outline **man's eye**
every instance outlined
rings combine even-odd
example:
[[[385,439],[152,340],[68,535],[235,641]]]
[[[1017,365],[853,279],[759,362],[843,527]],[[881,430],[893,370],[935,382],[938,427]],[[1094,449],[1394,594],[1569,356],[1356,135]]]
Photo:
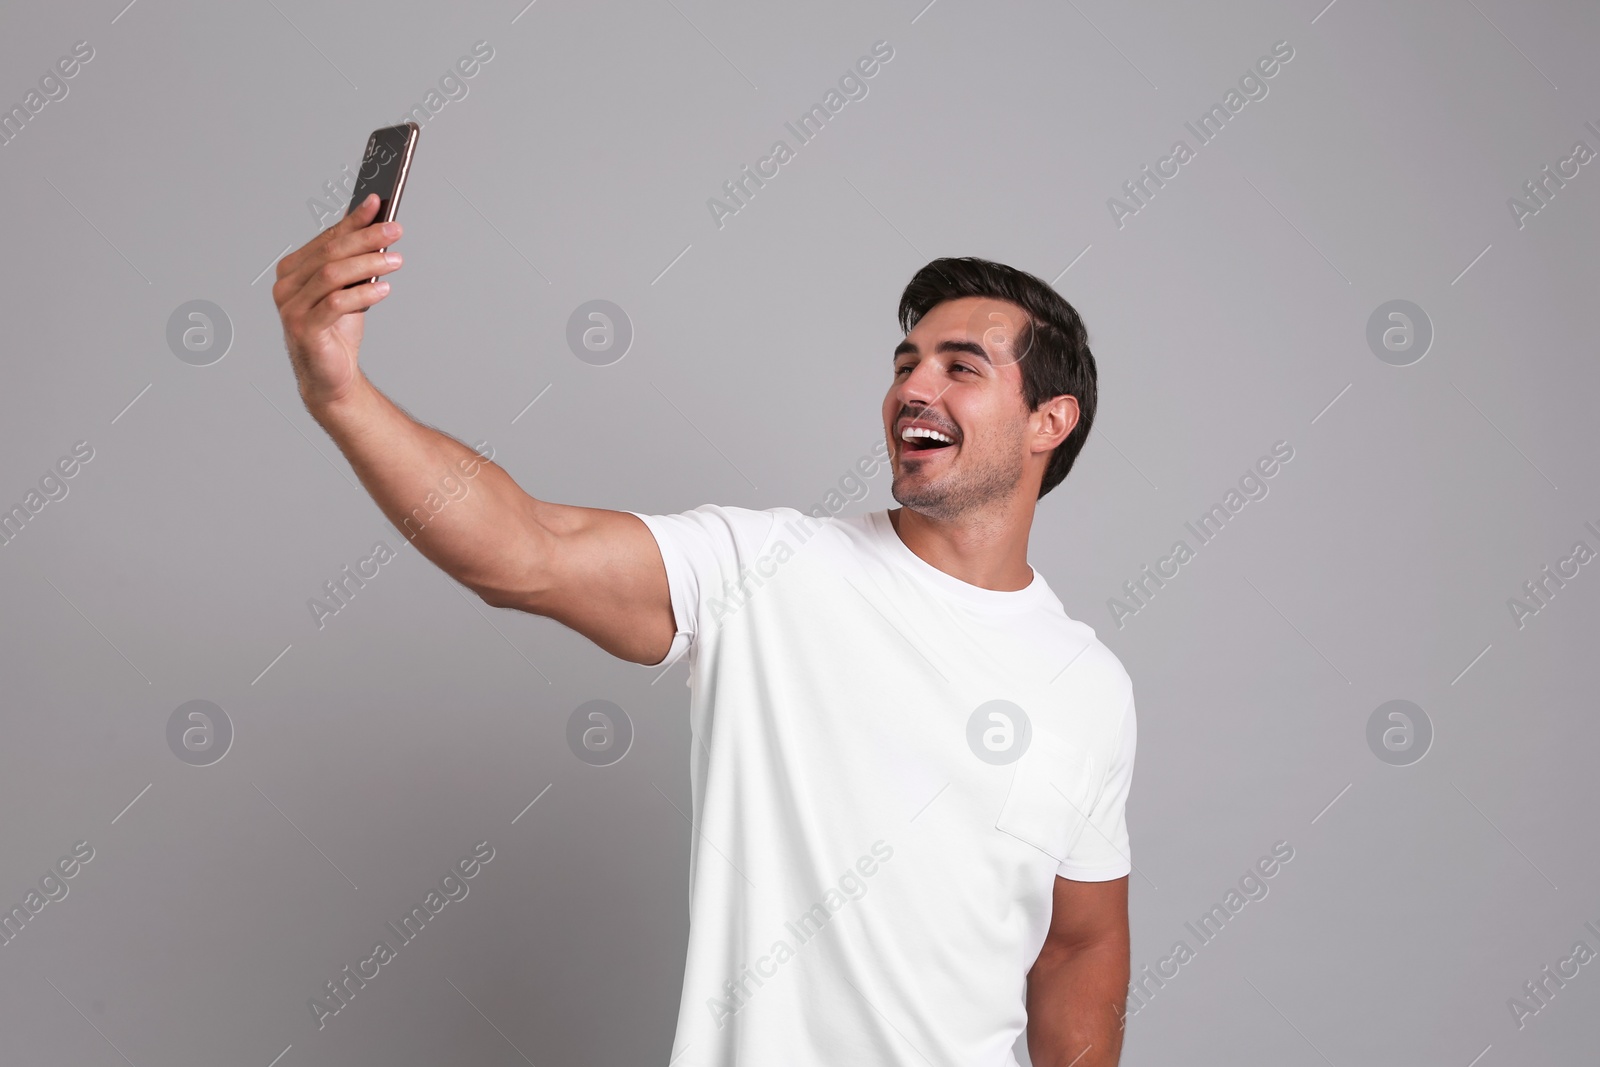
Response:
[[[971,371],[974,369],[963,364],[957,363],[953,365],[953,369],[958,369]]]

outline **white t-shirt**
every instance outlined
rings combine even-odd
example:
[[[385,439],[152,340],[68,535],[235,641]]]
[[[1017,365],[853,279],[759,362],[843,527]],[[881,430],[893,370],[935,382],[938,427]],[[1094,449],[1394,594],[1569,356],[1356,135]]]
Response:
[[[1022,591],[985,590],[939,570],[906,548],[884,512],[818,519],[791,508],[762,510],[706,505],[680,514],[644,516],[664,559],[677,632],[663,665],[688,650],[690,688],[692,817],[689,945],[671,1067],[1014,1066],[1013,1044],[1026,1025],[1026,978],[1046,938],[1056,876],[1095,882],[1123,877],[1132,867],[1123,810],[1132,775],[1136,730],[1130,677],[1089,626],[1068,617],[1040,574]]]

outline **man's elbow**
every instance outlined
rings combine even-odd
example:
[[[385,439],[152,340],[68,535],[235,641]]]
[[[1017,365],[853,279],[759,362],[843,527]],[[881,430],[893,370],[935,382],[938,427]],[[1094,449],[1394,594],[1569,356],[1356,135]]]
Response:
[[[1130,940],[1126,926],[1101,930],[1086,931],[1076,936],[1048,936],[1034,964],[1035,969],[1045,970],[1063,967],[1071,967],[1082,962],[1085,957],[1092,957],[1096,962],[1097,967],[1128,970],[1130,957]]]
[[[541,561],[550,559],[550,550],[530,545],[519,544],[496,559],[482,561],[470,571],[456,577],[485,603],[493,607],[514,609],[543,615],[542,607],[550,603],[556,581],[551,567]]]
[[[468,589],[486,605],[496,608],[512,608],[516,605],[506,591],[487,586],[471,585]]]
[[[483,603],[495,608],[512,609],[528,612],[535,612],[536,597],[530,594],[529,587],[510,582],[474,582],[466,585]]]

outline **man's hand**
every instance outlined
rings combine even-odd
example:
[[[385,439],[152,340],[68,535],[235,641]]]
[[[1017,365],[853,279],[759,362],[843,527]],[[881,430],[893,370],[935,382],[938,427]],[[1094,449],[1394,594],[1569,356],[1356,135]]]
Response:
[[[389,274],[401,265],[400,253],[376,251],[398,241],[402,231],[398,221],[372,226],[380,201],[375,192],[345,217],[278,262],[272,293],[283,325],[285,340],[303,400],[311,408],[339,401],[355,388],[361,376],[357,363],[365,316],[358,313],[384,299],[391,286],[383,279],[346,290],[342,287],[356,280]]]

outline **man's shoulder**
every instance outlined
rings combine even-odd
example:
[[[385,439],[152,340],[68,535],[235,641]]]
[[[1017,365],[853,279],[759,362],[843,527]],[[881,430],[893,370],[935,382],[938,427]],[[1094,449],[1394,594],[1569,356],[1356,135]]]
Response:
[[[1075,659],[1073,670],[1083,669],[1128,677],[1121,661],[1110,648],[1101,641],[1092,625],[1068,613],[1058,596],[1040,573],[1039,580],[1050,594],[1040,610],[1052,635],[1051,642],[1070,650]]]
[[[1131,676],[1118,656],[1096,636],[1092,627],[1063,614],[1059,616],[1061,628],[1061,640],[1050,642],[1060,649],[1061,670],[1049,683],[1048,688],[1061,691],[1067,698],[1066,702],[1077,716],[1089,711],[1107,727],[1121,721],[1123,714],[1133,703],[1133,687]]]
[[[1087,623],[1067,615],[1064,610],[1059,615],[1065,623],[1064,632],[1075,648],[1082,650],[1079,665],[1090,671],[1101,675],[1120,684],[1131,685],[1131,680],[1121,660],[1097,635],[1093,627]]]
[[[819,507],[807,512],[788,506],[757,508],[729,504],[707,503],[683,511],[663,513],[632,511],[660,538],[669,538],[679,544],[724,556],[753,557],[776,552],[794,553],[803,545],[824,541],[861,547],[871,540],[869,515],[838,516]],[[832,536],[819,537],[823,532]]]
[[[648,523],[733,536],[736,540],[743,541],[754,535],[760,537],[770,530],[780,509],[757,509],[741,506],[716,503],[705,503],[685,510],[674,512],[631,512]]]
[[[766,545],[781,539],[793,546],[810,541],[817,534],[826,531],[834,536],[823,539],[842,542],[861,543],[871,539],[871,513],[848,515],[834,514],[819,506],[808,512],[791,506],[777,506],[761,509],[730,505],[707,504],[693,510],[708,520],[719,522],[743,536],[753,538]]]
[[[1117,655],[1097,638],[1092,636],[1091,630],[1090,646],[1085,652],[1085,658],[1091,660],[1089,667],[1099,675],[1101,687],[1109,694],[1115,694],[1116,698],[1112,703],[1119,714],[1132,697],[1132,681],[1129,673]]]
[[[809,513],[790,506],[777,506],[765,508],[755,508],[737,505],[708,502],[680,512],[634,512],[634,514],[672,514],[712,519],[732,525],[751,528],[767,528],[775,522],[802,521],[813,524],[835,524],[842,523],[859,525],[867,520],[866,514],[847,516],[833,515],[818,507]],[[818,516],[817,511],[825,511]]]

